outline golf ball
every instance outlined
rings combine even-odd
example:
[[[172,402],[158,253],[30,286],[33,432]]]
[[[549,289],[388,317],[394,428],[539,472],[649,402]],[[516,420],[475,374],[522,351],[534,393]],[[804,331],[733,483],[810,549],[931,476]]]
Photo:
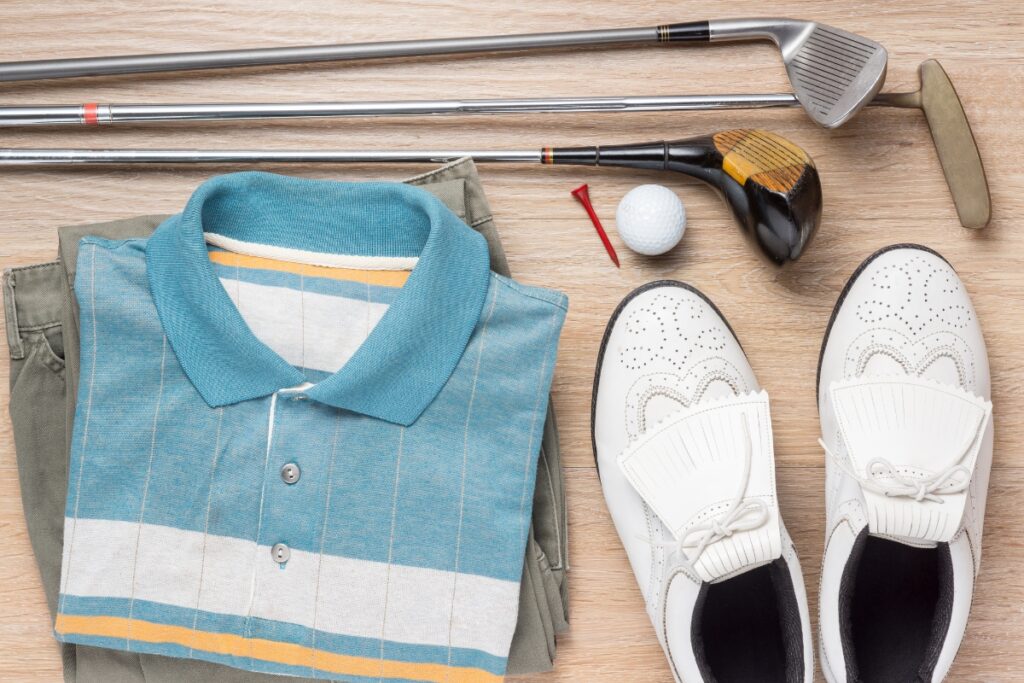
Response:
[[[684,205],[674,192],[661,185],[649,184],[636,187],[626,194],[618,205],[616,216],[616,225],[620,236],[629,248],[640,254],[653,256],[666,253],[678,244],[685,230],[686,218]]]

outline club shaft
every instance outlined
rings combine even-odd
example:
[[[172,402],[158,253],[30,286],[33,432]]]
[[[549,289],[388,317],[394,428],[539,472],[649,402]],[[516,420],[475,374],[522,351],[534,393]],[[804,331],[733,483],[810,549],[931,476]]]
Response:
[[[686,95],[674,96],[553,98],[301,103],[119,104],[46,105],[0,106],[0,127],[13,127],[49,125],[103,125],[134,122],[236,120],[304,118],[369,117],[476,114],[689,111],[797,107],[801,106],[796,97],[789,93],[769,94]],[[880,93],[868,106],[920,107],[920,94],[914,93]]]
[[[762,95],[711,95],[636,97],[606,97],[353,102],[294,103],[184,104],[109,104],[14,106],[0,107],[0,126],[59,125],[100,125],[129,122],[272,119],[283,118],[366,117],[433,115],[531,113],[583,112],[624,112],[714,110],[800,106],[792,93]]]
[[[658,27],[642,27],[596,30],[440,39],[390,41],[384,42],[249,49],[43,60],[0,63],[0,81],[15,81],[211,69],[254,66],[469,53],[512,51],[587,46],[659,42]]]
[[[511,163],[524,162],[541,163],[544,151],[501,150],[469,151],[464,150],[444,151],[377,151],[247,150],[152,149],[0,149],[0,166],[166,164],[251,163],[443,163],[470,156],[477,162],[500,162]]]

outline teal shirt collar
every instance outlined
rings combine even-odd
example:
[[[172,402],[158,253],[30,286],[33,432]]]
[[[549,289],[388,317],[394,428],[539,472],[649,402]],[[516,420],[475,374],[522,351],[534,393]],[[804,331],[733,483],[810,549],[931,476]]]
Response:
[[[196,189],[182,213],[162,223],[147,242],[146,255],[149,285],[165,334],[187,377],[209,406],[217,407],[261,397],[306,382],[305,376],[257,338],[248,327],[218,279],[209,260],[203,232],[211,232],[237,240],[331,254],[420,258],[404,286],[365,342],[339,371],[311,387],[305,395],[326,404],[406,426],[411,425],[439,393],[458,363],[477,324],[489,285],[489,257],[486,241],[427,191],[400,183],[349,183],[302,179],[266,173],[248,172],[216,176]]]

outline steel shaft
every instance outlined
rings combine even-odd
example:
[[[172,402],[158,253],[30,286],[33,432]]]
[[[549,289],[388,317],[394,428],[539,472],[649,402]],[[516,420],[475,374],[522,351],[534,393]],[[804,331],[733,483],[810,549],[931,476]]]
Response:
[[[599,97],[410,101],[332,102],[311,103],[109,104],[13,106],[0,107],[0,126],[55,125],[98,125],[128,122],[265,119],[286,118],[363,117],[430,115],[583,112],[623,112],[717,110],[800,106],[792,93],[761,95],[713,95],[630,97]]]
[[[0,149],[0,166],[39,165],[160,164],[225,163],[362,163],[384,162],[393,163],[443,163],[470,156],[477,162],[527,162],[540,163],[543,159],[543,151],[500,150],[470,151],[363,151],[267,150],[129,149],[9,149]]]
[[[176,53],[26,61],[0,64],[0,81],[16,81],[206,69],[418,56],[525,50],[580,46],[625,44],[641,42],[658,42],[658,27],[631,28],[424,40],[390,41],[384,42]]]

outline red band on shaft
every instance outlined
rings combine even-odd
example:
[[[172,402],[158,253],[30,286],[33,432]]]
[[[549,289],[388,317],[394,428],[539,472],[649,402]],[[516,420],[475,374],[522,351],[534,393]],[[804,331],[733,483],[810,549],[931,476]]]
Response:
[[[98,103],[92,102],[94,103],[85,103],[83,106],[83,121],[85,125],[98,125]]]

